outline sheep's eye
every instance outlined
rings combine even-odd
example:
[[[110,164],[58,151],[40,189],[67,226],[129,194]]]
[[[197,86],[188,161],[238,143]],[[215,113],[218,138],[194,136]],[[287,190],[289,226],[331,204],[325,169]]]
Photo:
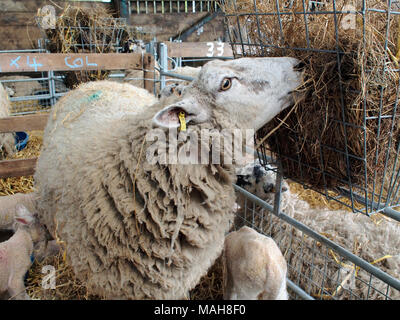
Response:
[[[180,90],[176,90],[174,91],[175,95],[177,95],[179,98],[182,94],[182,91]]]
[[[225,91],[231,88],[232,84],[232,79],[230,78],[224,78],[221,83],[221,85],[220,90]]]

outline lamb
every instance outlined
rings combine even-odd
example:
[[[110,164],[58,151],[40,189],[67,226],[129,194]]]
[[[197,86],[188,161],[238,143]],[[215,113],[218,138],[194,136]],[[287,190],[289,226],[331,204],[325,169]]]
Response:
[[[19,193],[12,195],[0,197],[0,235],[9,237],[9,232],[4,231],[10,231],[15,232],[18,228],[18,224],[15,219],[18,215],[17,205],[21,206],[22,204],[29,212],[36,213],[36,208],[37,194],[34,192],[26,194]],[[57,255],[61,249],[55,240],[49,241],[51,237],[45,227],[37,221],[30,229],[31,234],[34,241],[34,256],[35,260],[40,262],[47,257]]]
[[[185,89],[190,83],[190,81],[177,81],[177,82],[169,84],[166,86],[160,91],[159,98],[168,97],[174,94],[175,95],[179,97],[182,95]],[[199,75],[201,68],[202,67],[195,67],[197,68],[186,66],[184,67],[178,67],[170,71],[173,73],[191,77],[194,79]]]
[[[11,76],[4,76],[0,77],[0,81],[2,81],[5,88],[11,92],[13,92],[13,96],[19,97],[22,96],[30,96],[35,95],[35,92],[38,91],[43,90],[43,88],[39,81],[35,80],[28,76],[17,76],[13,75]],[[12,81],[14,80],[20,80],[18,81]]]
[[[0,159],[4,158],[13,154],[16,152],[15,143],[15,138],[14,133],[0,133]],[[8,117],[9,115],[10,109],[10,105],[9,98],[7,92],[4,88],[0,82],[0,118]]]
[[[175,96],[179,97],[183,95],[185,88],[189,85],[186,83],[174,83],[166,86],[161,90],[159,95],[159,99],[167,98],[168,97]]]
[[[17,226],[17,231],[10,239],[4,242],[0,243],[0,293],[3,293],[7,291],[12,299],[25,300],[30,299],[26,292],[24,282],[24,277],[31,265],[31,256],[33,252],[33,244],[30,227],[31,229],[36,221],[32,214],[22,205],[17,205],[16,209],[17,213],[15,217],[15,222]]]
[[[37,166],[35,181],[39,196],[37,204],[40,219],[52,234],[65,242],[68,262],[79,279],[85,282],[89,292],[105,298],[142,299],[181,299],[195,286],[222,251],[225,235],[233,217],[232,210],[235,199],[233,184],[235,173],[230,163],[181,164],[164,163],[161,158],[163,150],[170,150],[167,141],[151,139],[154,133],[179,138],[178,151],[183,153],[189,145],[186,134],[196,134],[204,130],[214,131],[229,128],[258,129],[282,110],[293,103],[293,92],[301,82],[302,73],[294,69],[298,61],[292,58],[244,58],[231,61],[212,61],[204,66],[199,76],[187,89],[179,100],[169,105],[155,104],[151,106],[133,97],[125,98],[130,94],[128,88],[120,84],[101,81],[82,85],[65,95],[54,107],[45,130],[43,147]],[[188,130],[177,132],[181,125],[177,115],[184,113]],[[199,141],[209,155],[212,145],[207,139]],[[153,149],[155,157],[148,157]]]
[[[235,300],[241,299],[250,300],[288,300],[288,294],[286,288],[286,281],[287,267],[286,262],[279,248],[273,239],[265,236],[248,227],[244,226],[240,230],[229,233],[225,239],[224,251],[222,255],[224,268],[224,299]]]
[[[18,203],[23,205],[31,212],[36,212],[35,206],[37,194],[33,192],[27,194],[19,193],[7,196],[0,197],[0,230],[15,230],[15,215],[17,214],[16,210],[16,206]]]
[[[386,257],[380,267],[384,271],[396,278],[400,278],[400,255],[399,251],[400,243],[400,223],[383,218],[377,224],[374,218],[370,218],[364,215],[343,210],[311,209],[307,202],[299,199],[297,195],[289,191],[281,194],[281,211],[319,233],[329,238],[339,245],[356,254],[368,262],[373,262],[381,258]],[[324,281],[322,275],[325,269],[325,247],[316,245],[311,237],[303,237],[301,231],[295,229],[284,223],[278,218],[260,209],[254,220],[254,227],[277,240],[282,252],[286,252],[285,257],[287,261],[292,267],[289,273],[289,278],[298,276],[297,270],[308,275],[311,271],[309,263],[313,260],[313,282],[316,288],[323,283],[325,287],[330,288],[333,295],[341,299],[348,299],[351,295],[350,291],[342,289],[351,289],[353,294],[363,299],[383,299],[382,295],[377,290],[368,290],[368,286],[364,285],[370,281],[369,274],[365,272],[357,272],[357,276],[362,281],[355,281],[356,268],[349,262],[344,261],[340,268],[338,264],[330,264],[326,271],[327,275]],[[374,276],[371,281],[372,286],[382,292],[386,292],[386,285]],[[391,299],[400,299],[400,292],[390,287],[388,293]],[[273,205],[273,195],[255,194]],[[311,284],[301,277],[300,287],[306,288]],[[250,190],[255,188],[249,185],[244,185],[243,188]],[[339,257],[331,253],[332,260]],[[237,211],[244,218],[244,211]],[[310,293],[314,295],[318,294],[317,290]],[[302,251],[301,255],[295,254]]]

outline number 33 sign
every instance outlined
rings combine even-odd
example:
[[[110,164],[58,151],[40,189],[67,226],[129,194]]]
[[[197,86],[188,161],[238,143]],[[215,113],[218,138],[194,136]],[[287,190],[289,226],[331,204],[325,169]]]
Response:
[[[220,42],[216,43],[216,56],[220,57],[223,56],[224,52],[224,44],[223,42]],[[207,57],[211,57],[215,56],[214,47],[215,49],[215,43],[213,42],[207,42],[208,49],[207,53]]]

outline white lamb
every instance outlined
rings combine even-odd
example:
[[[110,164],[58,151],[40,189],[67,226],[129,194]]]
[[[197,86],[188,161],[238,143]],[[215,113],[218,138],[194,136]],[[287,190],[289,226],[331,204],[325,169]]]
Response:
[[[37,198],[37,193],[30,193],[26,194],[20,193],[7,196],[0,196],[0,230],[15,230],[15,217],[17,213],[16,206],[18,203],[23,205],[31,212],[36,212],[35,205]]]
[[[14,133],[0,133],[0,159],[13,154],[16,152],[15,144],[15,140]],[[0,118],[4,118],[9,116],[10,112],[10,103],[7,91],[3,88],[2,84],[0,82]]]
[[[16,219],[19,213],[16,207],[23,205],[34,216],[36,209],[37,194],[34,192],[26,194],[20,193],[12,195],[0,197],[0,236],[8,236],[9,233],[3,231],[17,231],[19,224]],[[29,227],[34,243],[34,259],[41,262],[45,257],[57,255],[60,251],[60,247],[55,240],[47,241],[51,238],[45,227],[37,221],[32,227]]]
[[[235,300],[241,299],[250,300],[288,300],[288,296],[286,288],[286,281],[287,267],[286,262],[280,250],[274,240],[261,234],[250,228],[245,226],[238,231],[232,232],[226,236],[223,254],[224,274],[224,299]]]
[[[7,291],[11,299],[30,299],[26,292],[24,282],[24,277],[31,265],[31,256],[33,252],[33,247],[32,232],[36,221],[32,213],[22,205],[17,205],[16,209],[17,213],[15,217],[15,221],[17,228],[16,233],[7,241],[0,243],[0,293],[3,293]]]

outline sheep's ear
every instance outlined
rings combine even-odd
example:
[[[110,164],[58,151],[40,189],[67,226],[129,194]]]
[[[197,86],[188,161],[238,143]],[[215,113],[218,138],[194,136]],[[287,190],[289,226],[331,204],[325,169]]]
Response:
[[[33,223],[34,221],[34,217],[32,213],[23,205],[21,204],[17,204],[16,207],[16,213],[15,220],[20,223],[24,225],[28,225]]]
[[[179,101],[160,110],[153,118],[153,126],[169,129],[175,129],[181,127],[180,115],[184,115],[183,121],[188,124],[195,123],[201,123],[207,121],[210,117],[210,113],[204,108],[197,103],[196,99],[188,98]]]

